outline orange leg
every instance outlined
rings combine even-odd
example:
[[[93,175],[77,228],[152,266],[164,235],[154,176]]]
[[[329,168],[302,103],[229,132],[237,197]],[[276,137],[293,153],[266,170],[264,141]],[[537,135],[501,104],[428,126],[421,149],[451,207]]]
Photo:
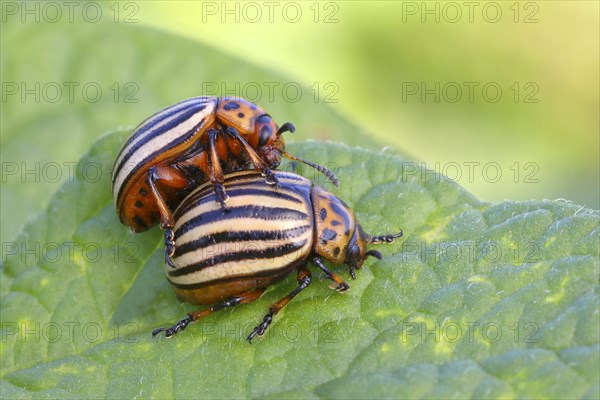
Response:
[[[216,201],[220,204],[222,208],[226,208],[225,203],[228,199],[223,186],[224,174],[221,164],[221,159],[219,155],[219,150],[217,141],[219,132],[216,129],[212,128],[206,132],[208,139],[208,147],[201,146],[199,140],[188,153],[175,160],[174,163],[186,169],[200,169],[203,175],[201,176],[192,176],[196,182],[205,182],[208,178],[213,185],[216,197]]]
[[[339,276],[328,269],[325,265],[320,258],[316,257],[313,260],[313,264],[320,268],[326,275],[327,278],[330,279],[336,283],[336,285],[331,285],[330,288],[341,292],[348,290],[350,286]]]
[[[239,133],[235,128],[231,127],[227,127],[226,131],[228,135],[236,139],[242,146],[244,150],[247,154],[249,158],[255,169],[259,170],[261,173],[265,175],[267,179],[267,183],[274,185],[279,185],[277,179],[264,161],[247,142]]]
[[[148,183],[157,204],[161,219],[161,229],[171,228],[174,226],[174,222],[172,214],[162,196],[157,188],[156,183],[157,181],[161,181],[165,184],[171,186],[170,184],[174,177],[166,168],[153,166],[148,171]],[[172,185],[174,188],[182,185]],[[184,187],[185,183],[181,186]],[[175,182],[178,184],[181,182]]]
[[[189,324],[204,318],[213,313],[227,307],[232,307],[241,304],[247,304],[257,299],[264,293],[265,289],[259,289],[251,291],[241,294],[242,295],[232,297],[220,303],[214,305],[206,309],[189,313],[187,317],[181,320],[171,327],[169,328],[157,328],[152,333],[153,338],[160,333],[165,331],[165,337],[169,338],[178,332],[185,330]]]
[[[226,208],[225,203],[228,199],[223,184],[224,176],[216,146],[217,132],[215,129],[210,129],[208,132],[210,151],[210,158],[211,162],[210,171],[210,180],[214,187],[216,198],[222,208]]]
[[[311,272],[305,267],[303,267],[298,270],[297,279],[299,285],[290,293],[278,301],[270,306],[269,311],[263,319],[263,322],[260,324],[248,335],[247,340],[250,342],[257,335],[262,336],[267,328],[271,323],[274,315],[275,315],[284,307],[300,292],[310,285],[311,281]]]
[[[168,172],[165,168],[157,167],[151,167],[148,172],[148,183],[157,205],[161,219],[161,228],[165,230],[164,238],[165,240],[165,262],[174,269],[174,265],[171,258],[175,252],[174,234],[172,229],[174,225],[174,219],[171,211],[168,207],[162,196],[156,186],[156,182],[160,180],[165,182],[172,183],[174,176]]]

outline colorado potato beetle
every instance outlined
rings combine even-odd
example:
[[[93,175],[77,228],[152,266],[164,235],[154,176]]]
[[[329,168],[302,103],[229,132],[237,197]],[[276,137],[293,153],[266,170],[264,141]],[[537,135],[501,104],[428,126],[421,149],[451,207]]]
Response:
[[[341,200],[321,187],[315,186],[308,180],[296,174],[273,171],[279,183],[279,190],[268,184],[257,171],[249,170],[226,175],[224,181],[229,197],[228,209],[221,209],[215,201],[215,194],[209,184],[202,185],[189,194],[174,212],[174,240],[165,244],[173,247],[172,260],[165,264],[165,274],[179,300],[198,305],[211,305],[206,309],[193,312],[170,328],[159,328],[153,331],[153,337],[163,331],[168,338],[186,328],[189,324],[223,308],[251,302],[261,296],[268,286],[282,279],[296,269],[298,286],[286,296],[272,305],[263,320],[248,336],[248,340],[263,334],[275,315],[293,298],[311,283],[311,273],[306,267],[310,261],[333,281],[331,288],[345,292],[350,286],[323,263],[323,258],[333,264],[347,264],[352,279],[370,255],[380,259],[382,254],[375,250],[367,250],[367,244],[390,243],[402,235],[402,231],[392,235],[371,236],[363,231],[351,209]]]
[[[227,196],[223,186],[223,174],[252,167],[264,175],[268,183],[276,185],[277,181],[271,170],[279,166],[282,155],[311,166],[322,172],[337,186],[338,182],[333,172],[317,164],[294,156],[286,152],[282,133],[296,131],[292,123],[285,123],[280,128],[266,112],[247,100],[230,97],[194,97],[170,106],[149,117],[136,128],[124,144],[114,164],[112,180],[112,191],[117,212],[121,221],[135,232],[145,231],[160,221],[162,228],[173,227],[172,210],[192,189],[209,180],[214,187],[216,195],[215,200],[225,207]]]

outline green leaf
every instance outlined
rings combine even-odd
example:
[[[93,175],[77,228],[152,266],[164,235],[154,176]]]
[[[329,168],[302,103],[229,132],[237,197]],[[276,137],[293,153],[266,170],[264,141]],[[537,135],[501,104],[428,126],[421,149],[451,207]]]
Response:
[[[178,303],[163,276],[163,246],[159,229],[132,236],[116,217],[110,193],[110,167],[127,133],[123,131],[102,137],[78,165],[98,165],[102,173],[97,182],[78,169],[75,180],[64,185],[52,198],[46,211],[30,222],[14,243],[4,243],[1,276],[1,335],[0,347],[2,398],[130,397],[161,398],[282,398],[519,397],[598,398],[600,366],[599,271],[599,213],[567,202],[504,202],[496,205],[479,201],[458,185],[399,157],[333,143],[299,142],[288,147],[298,155],[335,166],[342,184],[338,190],[307,168],[302,171],[351,205],[366,232],[386,233],[404,229],[405,236],[391,245],[380,245],[384,260],[368,260],[347,294],[332,292],[321,275],[277,316],[264,337],[249,345],[244,339],[273,303],[296,286],[293,276],[270,288],[260,300],[212,315],[169,340],[151,340],[152,329],[175,322],[195,307]],[[347,279],[347,270],[336,269]]]

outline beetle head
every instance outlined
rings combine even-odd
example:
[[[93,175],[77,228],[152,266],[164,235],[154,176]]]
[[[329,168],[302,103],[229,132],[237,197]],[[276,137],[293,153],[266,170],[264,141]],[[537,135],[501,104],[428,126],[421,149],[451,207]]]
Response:
[[[281,161],[282,154],[285,148],[285,142],[282,133],[287,131],[294,132],[295,128],[291,123],[285,123],[279,128],[272,118],[269,115],[265,114],[256,119],[254,133],[258,138],[258,143],[257,150],[260,156],[268,163],[270,168],[274,168],[278,167]]]
[[[371,256],[380,260],[382,259],[382,254],[376,250],[365,250],[369,244],[388,243],[392,243],[397,238],[402,236],[404,232],[400,231],[398,233],[378,236],[372,236],[366,233],[358,223],[354,235],[349,245],[345,262],[349,267],[352,278],[355,279],[355,270],[361,268],[367,258]]]
[[[357,224],[354,234],[348,246],[344,263],[348,265],[352,278],[355,279],[355,270],[360,269],[369,255],[373,255],[373,253],[366,250],[368,244],[370,240],[370,236],[364,232],[361,226]],[[378,258],[381,257],[380,253]]]
[[[313,186],[311,193],[311,202],[313,207],[315,227],[315,242],[313,250],[316,254],[334,264],[344,264],[348,265],[352,278],[355,278],[355,270],[360,269],[369,255],[381,260],[382,254],[375,250],[367,250],[368,245],[380,243],[391,243],[397,238],[402,236],[402,231],[396,234],[372,236],[365,232],[359,224],[355,215],[347,204],[333,194],[318,186]]]

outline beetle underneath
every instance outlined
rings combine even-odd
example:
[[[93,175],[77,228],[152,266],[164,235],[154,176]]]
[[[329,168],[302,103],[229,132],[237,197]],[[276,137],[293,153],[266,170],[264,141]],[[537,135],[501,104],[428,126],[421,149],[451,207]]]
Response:
[[[248,341],[263,335],[275,315],[299,293],[311,284],[311,273],[306,267],[310,261],[333,282],[331,287],[341,292],[346,291],[350,285],[326,266],[323,259],[335,265],[346,264],[352,279],[370,255],[381,260],[381,252],[366,249],[368,244],[391,243],[403,233],[372,236],[363,231],[351,209],[340,199],[299,175],[273,171],[279,183],[278,190],[268,184],[259,172],[250,170],[226,175],[224,179],[230,198],[227,210],[221,209],[214,201],[215,194],[209,184],[199,187],[184,199],[174,214],[174,230],[167,229],[166,246],[173,255],[165,264],[165,273],[178,299],[192,304],[212,305],[206,309],[191,313],[170,328],[159,328],[153,331],[153,337],[164,331],[167,338],[185,329],[188,325],[224,308],[251,302],[259,298],[268,286],[281,280],[296,270],[298,286],[286,296],[272,305],[260,324],[248,336]]]

